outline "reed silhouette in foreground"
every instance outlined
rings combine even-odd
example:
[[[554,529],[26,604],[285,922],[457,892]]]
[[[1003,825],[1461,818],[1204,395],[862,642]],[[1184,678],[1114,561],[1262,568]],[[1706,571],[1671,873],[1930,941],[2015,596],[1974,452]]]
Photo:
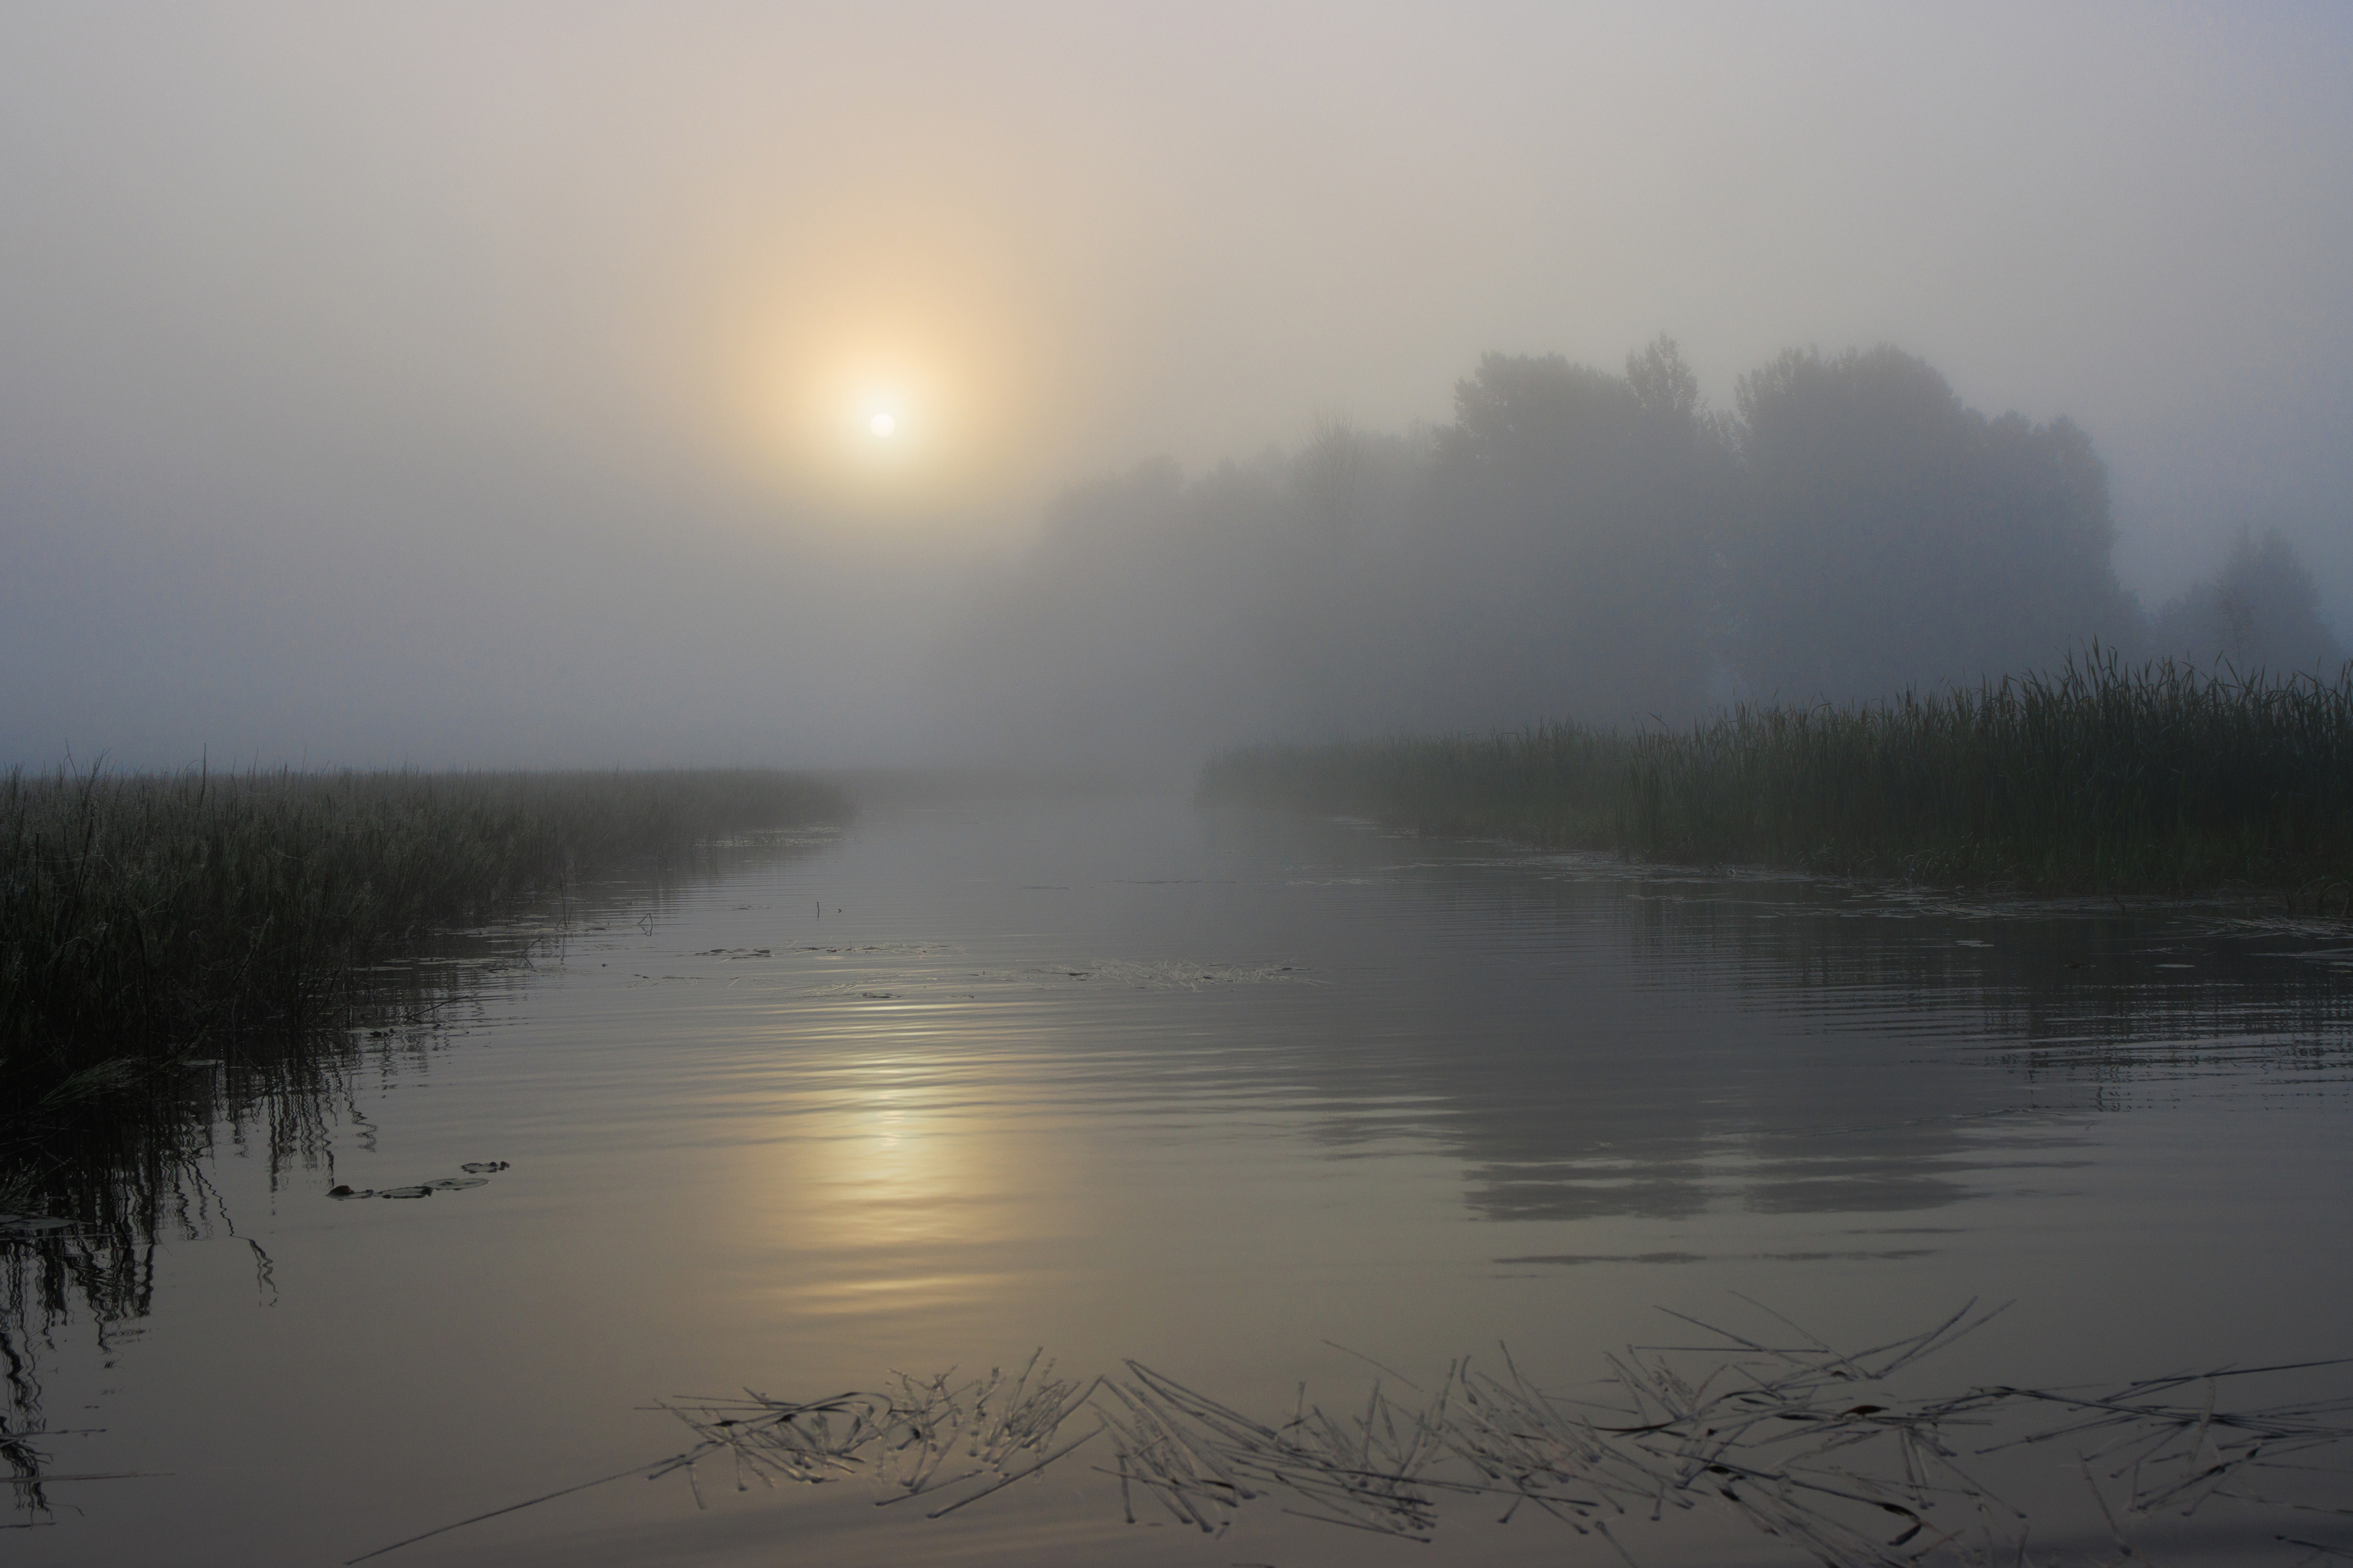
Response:
[[[847,813],[839,791],[803,776],[754,770],[627,773],[208,773],[116,774],[99,769],[0,777],[0,1110],[7,1121],[70,1115],[78,1106],[134,1093],[185,1058],[223,1056],[226,1041],[334,1026],[357,993],[356,970],[397,954],[425,934],[513,912],[587,871],[682,852],[727,832],[800,826]]]
[[[2284,890],[2328,909],[2353,902],[2353,667],[2334,682],[2214,674],[2165,660],[2133,668],[2096,649],[2050,672],[1845,707],[1746,706],[1683,731],[1615,731],[1563,721],[1502,734],[1240,749],[1211,761],[1200,780],[1201,795],[1368,816],[1430,834],[1507,837],[1554,848],[1605,848],[1686,864],[1765,863],[1955,883],[2011,882],[2043,890],[2189,892],[2236,882]]]
[[[1497,1373],[1454,1362],[1437,1393],[1402,1403],[1377,1383],[1355,1413],[1333,1415],[1301,1399],[1290,1417],[1261,1421],[1130,1360],[1122,1374],[1074,1380],[1039,1362],[956,1384],[948,1374],[804,1402],[761,1396],[670,1405],[694,1438],[681,1453],[398,1542],[348,1561],[360,1563],[447,1531],[627,1477],[684,1474],[693,1487],[706,1464],[726,1464],[733,1487],[869,1479],[882,1507],[921,1500],[930,1519],[948,1516],[1092,1446],[1131,1523],[1143,1515],[1221,1535],[1253,1504],[1378,1534],[1430,1542],[1449,1510],[1472,1504],[1500,1522],[1538,1512],[1635,1563],[1644,1525],[1700,1510],[1731,1513],[1802,1559],[1839,1567],[2135,1561],[2141,1523],[2230,1510],[2235,1545],[2292,1560],[2353,1553],[2353,1537],[2332,1546],[2279,1528],[2341,1510],[2343,1447],[2353,1439],[2353,1400],[2306,1396],[2251,1406],[2232,1398],[2247,1379],[2302,1380],[2342,1363],[2221,1370],[2091,1388],[1982,1386],[1921,1398],[1901,1392],[1894,1380],[1999,1314],[1969,1304],[1933,1329],[1850,1354],[1782,1321],[1770,1343],[1670,1313],[1712,1337],[1707,1346],[1634,1347],[1612,1357],[1598,1399],[1546,1392],[1504,1354]],[[2002,1455],[2055,1461],[2092,1531],[2030,1552],[2031,1525],[2052,1528],[1981,1479],[1981,1461]]]
[[[104,1331],[150,1316],[156,1247],[227,1225],[206,1171],[230,1144],[265,1159],[274,1186],[298,1171],[332,1171],[339,1141],[371,1148],[375,1131],[353,1095],[359,1079],[421,1071],[451,1032],[479,1023],[488,977],[562,955],[568,933],[592,922],[653,920],[685,878],[806,851],[818,837],[784,832],[712,841],[733,826],[841,812],[831,789],[778,774],[368,776],[40,780],[17,789],[3,966],[12,1058],[0,1083],[0,1476],[21,1524],[47,1517],[48,1437],[39,1363],[50,1329],[80,1314]],[[309,939],[287,929],[306,910],[321,922]],[[456,933],[454,924],[504,914],[490,927]],[[620,876],[582,886],[568,879],[602,870]],[[258,1285],[269,1292],[268,1260],[257,1249]],[[60,820],[87,837],[57,844]]]

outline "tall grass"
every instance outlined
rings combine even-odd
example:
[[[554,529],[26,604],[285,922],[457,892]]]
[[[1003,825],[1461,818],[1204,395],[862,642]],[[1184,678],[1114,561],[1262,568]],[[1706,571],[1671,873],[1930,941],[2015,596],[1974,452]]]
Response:
[[[358,1065],[420,1058],[480,984],[469,964],[375,964],[408,953],[489,955],[526,941],[501,931],[452,943],[442,933],[524,909],[562,889],[571,918],[645,892],[572,888],[579,876],[661,868],[727,835],[845,816],[839,791],[804,777],[751,771],[631,774],[114,774],[92,773],[0,775],[0,1477],[26,1523],[45,1515],[42,1391],[37,1356],[48,1326],[79,1312],[104,1327],[147,1314],[158,1239],[201,1234],[214,1215],[205,1155],[225,1138],[265,1155],[273,1185],[286,1166],[333,1160],[333,1121]]]
[[[432,930],[479,921],[552,891],[589,868],[680,851],[729,831],[795,825],[842,814],[846,804],[831,786],[795,775],[753,770],[628,773],[209,773],[126,774],[10,770],[0,783],[0,1112],[61,1108],[125,1089],[162,1062],[207,1047],[206,1041],[258,1028],[299,1030],[330,1021],[349,1000],[353,971]]]
[[[2041,889],[2189,891],[2238,881],[2353,901],[2353,666],[2333,684],[2209,674],[2166,661],[2132,668],[2096,650],[2053,671],[1853,707],[1744,707],[1683,731],[1620,732],[1561,721],[1514,733],[1239,750],[1215,759],[1202,774],[1203,795],[1367,815],[1428,833],[1509,837],[1558,847],[1603,847],[1690,864],[1769,863],[1950,882],[2009,881]]]

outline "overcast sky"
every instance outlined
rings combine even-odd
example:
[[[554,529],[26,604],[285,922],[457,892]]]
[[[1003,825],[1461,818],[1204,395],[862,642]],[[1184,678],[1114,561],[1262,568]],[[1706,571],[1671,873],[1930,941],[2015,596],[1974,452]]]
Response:
[[[0,762],[88,758],[499,764],[898,761],[924,754],[928,631],[1069,482],[1163,452],[1197,465],[1300,437],[1320,412],[1388,429],[1448,417],[1453,384],[1486,352],[1556,353],[1609,366],[1662,331],[1678,337],[1714,401],[1783,346],[1898,343],[1937,364],[1973,406],[2080,422],[2113,468],[2124,578],[2153,605],[2214,564],[2237,525],[2280,526],[2313,564],[2340,636],[2353,624],[2353,12],[2331,5],[1271,6],[0,4]]]

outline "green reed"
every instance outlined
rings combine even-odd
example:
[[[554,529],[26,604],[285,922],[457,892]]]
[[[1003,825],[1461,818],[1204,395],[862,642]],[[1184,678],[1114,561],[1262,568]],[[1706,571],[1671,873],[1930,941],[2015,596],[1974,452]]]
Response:
[[[1687,731],[1619,732],[1559,721],[1513,733],[1237,750],[1214,760],[1202,774],[1203,795],[1366,815],[1430,834],[1509,837],[1549,847],[1609,848],[1685,864],[1767,863],[1948,882],[2011,882],[2044,890],[2190,891],[2238,882],[2287,889],[2335,909],[2353,896],[2353,666],[2334,683],[2215,675],[2164,661],[2132,668],[2096,649],[2052,671],[1851,707],[1743,706]]]
[[[127,1092],[174,1058],[216,1050],[203,1042],[260,1028],[298,1031],[332,1022],[351,997],[355,968],[397,953],[422,935],[512,911],[597,867],[676,853],[730,831],[796,826],[844,814],[839,792],[807,777],[755,770],[622,773],[117,773],[98,770],[37,773],[14,769],[0,779],[0,1114],[57,1110]]]

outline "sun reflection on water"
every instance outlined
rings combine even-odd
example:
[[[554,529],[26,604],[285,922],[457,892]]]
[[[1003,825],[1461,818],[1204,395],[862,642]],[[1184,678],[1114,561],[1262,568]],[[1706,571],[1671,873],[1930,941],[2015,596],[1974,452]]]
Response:
[[[784,1135],[746,1150],[759,1163],[757,1230],[777,1267],[768,1284],[795,1313],[926,1315],[955,1310],[1012,1287],[1011,1252],[1057,1229],[1058,1196],[1019,1130],[974,1100],[944,1051],[896,1049],[839,1062],[794,1098]]]

